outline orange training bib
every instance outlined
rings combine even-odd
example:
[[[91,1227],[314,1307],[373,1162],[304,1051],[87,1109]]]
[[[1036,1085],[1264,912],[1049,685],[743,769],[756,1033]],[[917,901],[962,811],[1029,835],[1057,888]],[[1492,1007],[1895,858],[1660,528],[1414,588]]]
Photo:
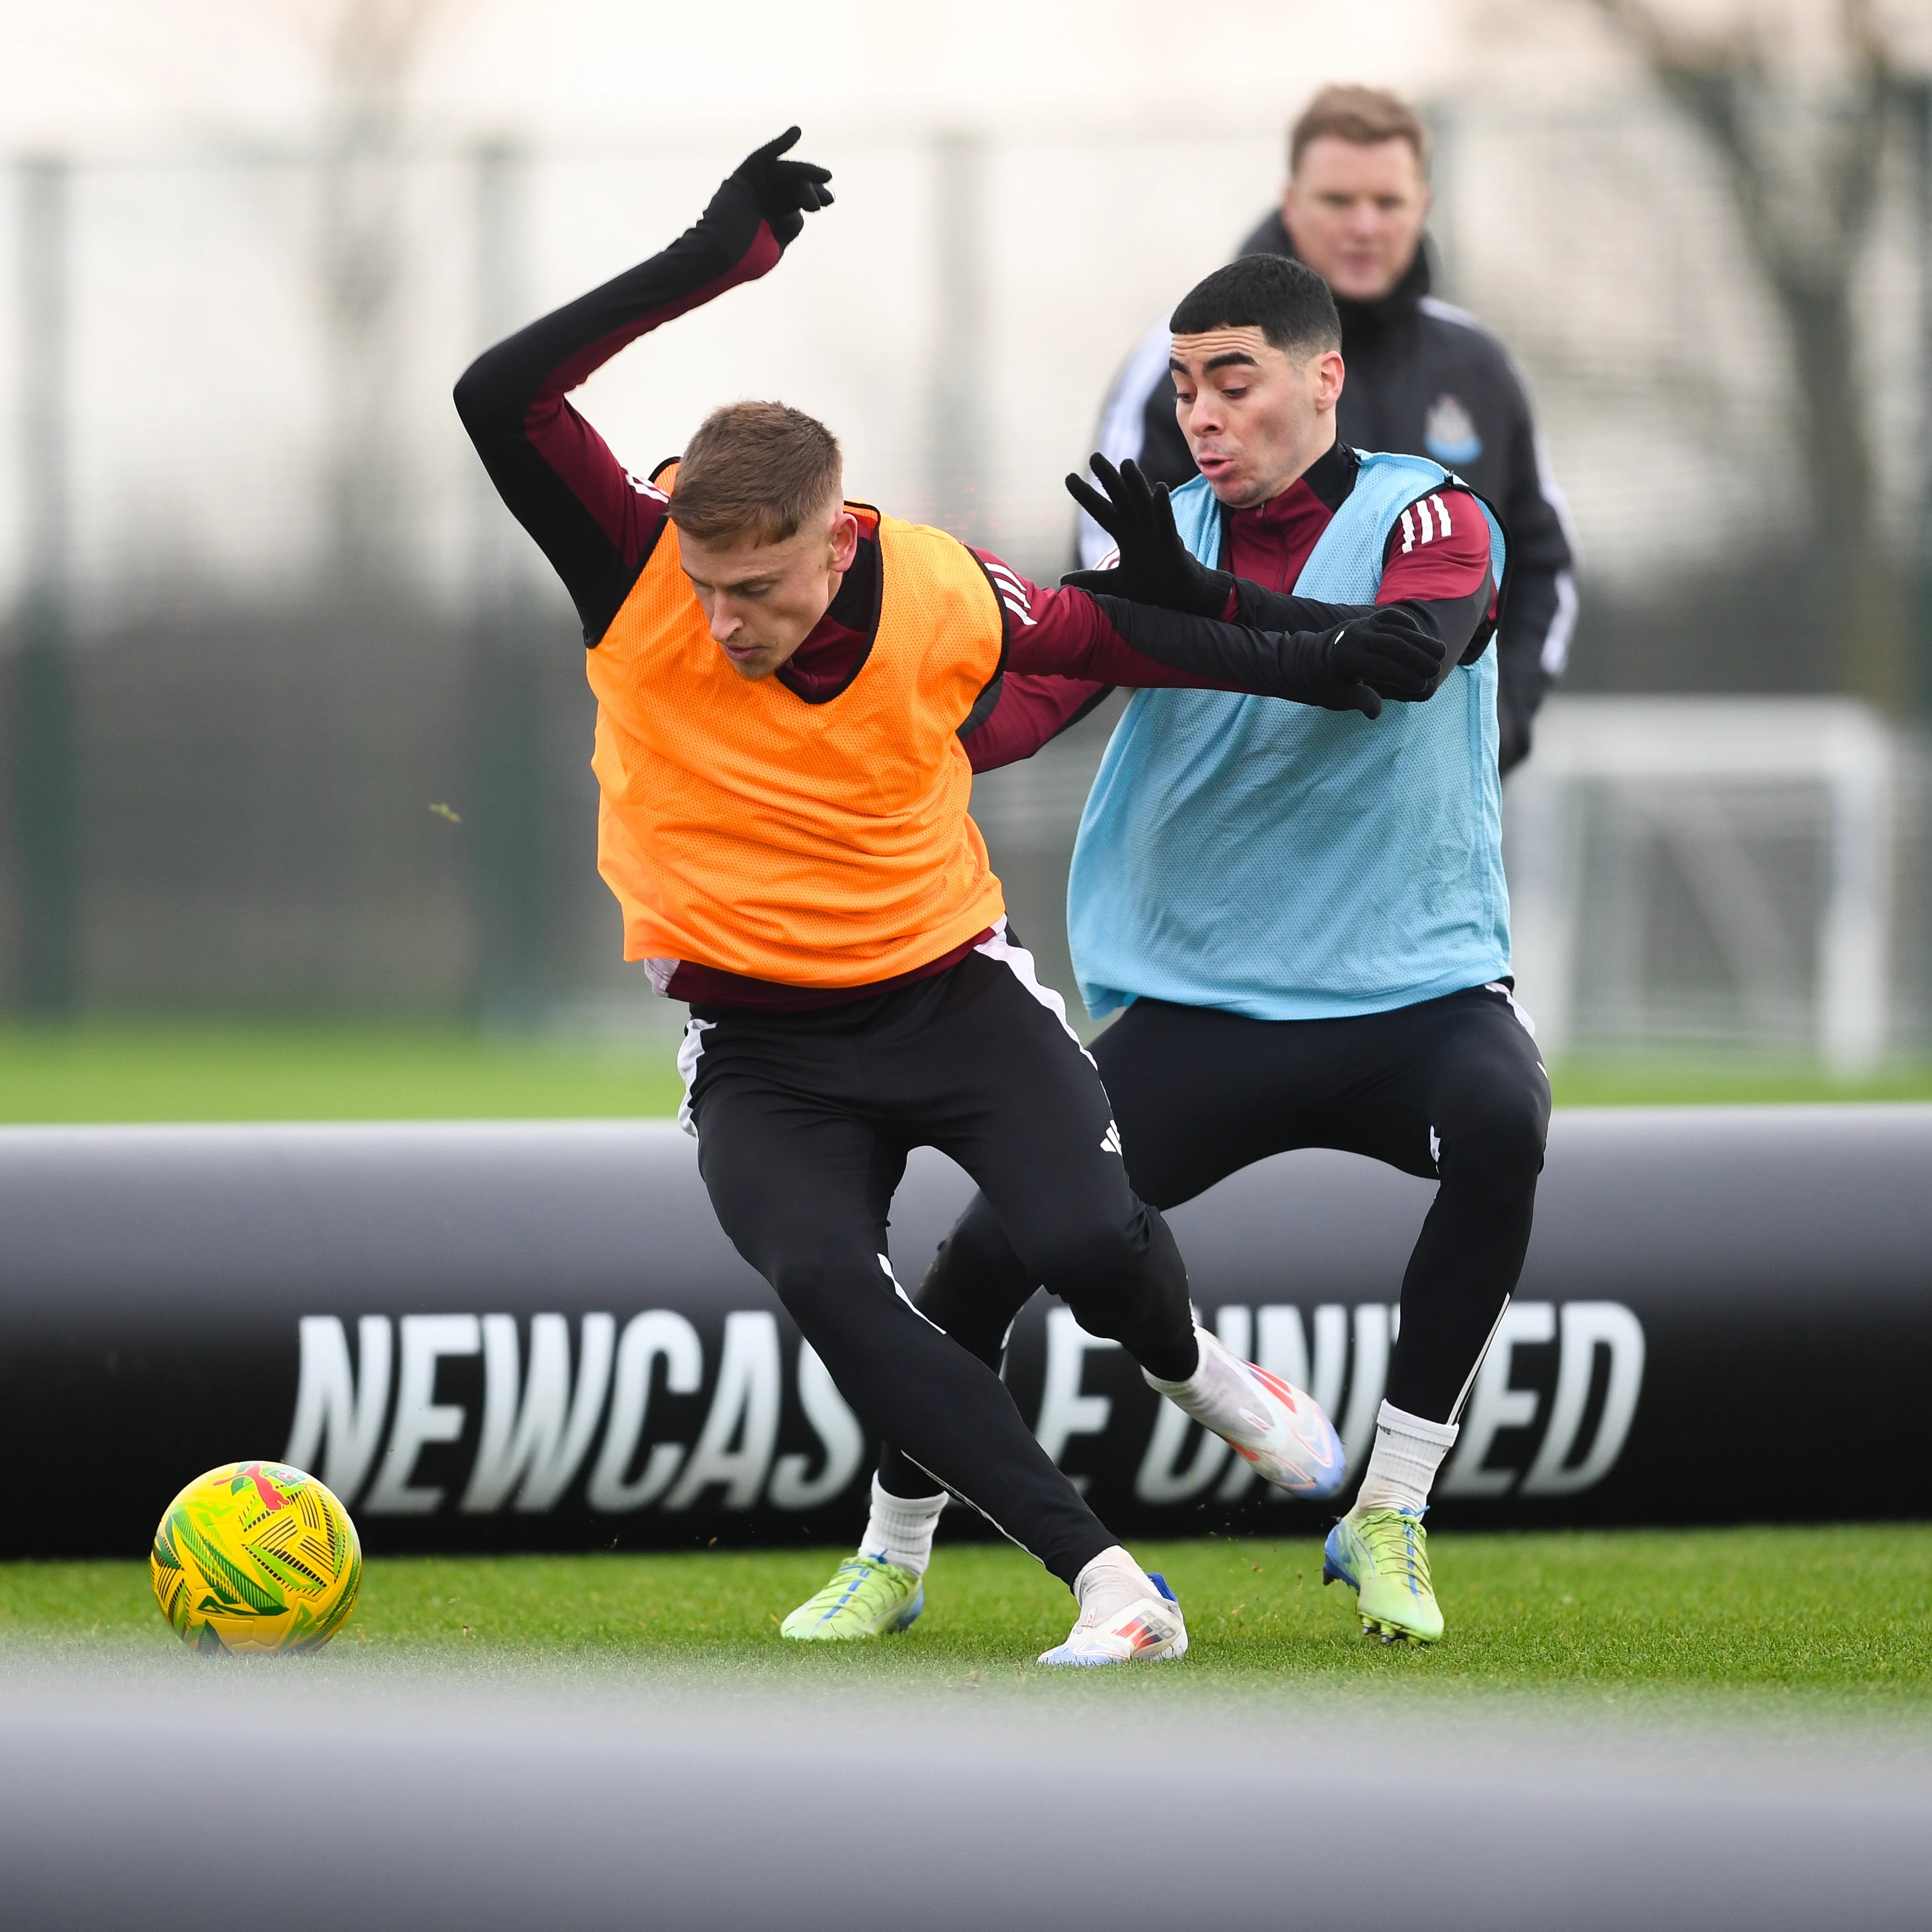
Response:
[[[598,867],[624,913],[626,958],[652,961],[659,989],[681,959],[784,985],[856,987],[915,969],[968,940],[1000,916],[1002,892],[968,809],[972,772],[956,732],[1002,662],[1003,619],[998,602],[975,557],[944,532],[882,518],[879,523],[883,597],[872,649],[850,685],[828,702],[809,704],[773,677],[743,680],[719,651],[680,565],[678,531],[667,520],[651,558],[586,666],[598,706],[592,764],[602,789]]]

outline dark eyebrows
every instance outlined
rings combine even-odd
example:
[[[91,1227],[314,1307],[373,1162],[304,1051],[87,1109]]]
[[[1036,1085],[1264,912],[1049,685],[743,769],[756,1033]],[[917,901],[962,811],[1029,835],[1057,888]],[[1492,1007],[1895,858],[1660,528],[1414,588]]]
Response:
[[[1257,368],[1260,367],[1258,359],[1246,351],[1232,350],[1209,358],[1202,366],[1206,371],[1212,371],[1232,366],[1244,366]],[[1171,357],[1169,368],[1170,374],[1185,375],[1189,373],[1185,364],[1177,358]]]
[[[722,590],[730,594],[750,595],[770,586],[778,580],[776,575],[770,574],[748,578],[722,584],[713,584],[698,578],[687,569],[685,573],[688,580],[697,588],[714,591]]]

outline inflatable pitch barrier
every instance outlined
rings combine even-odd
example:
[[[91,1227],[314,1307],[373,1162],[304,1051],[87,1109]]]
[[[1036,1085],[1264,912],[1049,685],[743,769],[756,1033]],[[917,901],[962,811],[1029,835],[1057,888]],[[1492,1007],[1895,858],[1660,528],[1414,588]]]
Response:
[[[0,1132],[0,1553],[44,1556],[140,1552],[169,1497],[200,1470],[240,1457],[280,1458],[318,1473],[352,1510],[370,1551],[646,1547],[844,1540],[862,1520],[874,1445],[767,1290],[716,1228],[688,1140],[667,1123],[6,1130]],[[1932,1106],[1564,1112],[1556,1118],[1528,1266],[1473,1389],[1436,1497],[1439,1522],[1477,1526],[1904,1516],[1923,1513],[1932,1475],[1921,1417],[1932,1354]],[[1172,1214],[1201,1314],[1228,1342],[1317,1395],[1360,1468],[1385,1384],[1404,1262],[1432,1195],[1430,1186],[1351,1156],[1305,1151],[1262,1163]],[[1029,1425],[1123,1535],[1312,1531],[1334,1510],[1285,1498],[1148,1389],[1120,1348],[1087,1336],[1058,1304],[1036,1295],[1013,1334],[1006,1375]],[[914,1284],[969,1188],[949,1162],[917,1154],[895,1207],[892,1261]]]

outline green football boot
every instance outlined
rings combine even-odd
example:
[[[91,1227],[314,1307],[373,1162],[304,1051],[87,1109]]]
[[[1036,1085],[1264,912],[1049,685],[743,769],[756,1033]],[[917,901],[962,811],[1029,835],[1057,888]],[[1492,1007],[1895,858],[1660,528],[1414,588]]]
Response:
[[[919,1616],[923,1608],[922,1580],[914,1574],[877,1558],[859,1553],[839,1566],[828,1584],[784,1618],[779,1633],[783,1638],[800,1641],[850,1641],[906,1630]]]
[[[1364,1510],[1358,1505],[1335,1524],[1324,1545],[1324,1585],[1339,1580],[1355,1588],[1364,1635],[1379,1634],[1383,1642],[1430,1644],[1442,1637],[1444,1622],[1432,1588],[1421,1513],[1391,1507]]]

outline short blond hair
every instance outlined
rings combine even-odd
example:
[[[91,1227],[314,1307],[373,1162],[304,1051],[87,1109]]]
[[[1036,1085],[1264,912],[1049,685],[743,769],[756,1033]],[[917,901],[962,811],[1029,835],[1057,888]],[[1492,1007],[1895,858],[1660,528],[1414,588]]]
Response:
[[[1422,118],[1409,104],[1389,91],[1352,84],[1336,84],[1322,88],[1294,124],[1288,142],[1289,174],[1293,177],[1305,148],[1315,140],[1332,136],[1360,146],[1372,146],[1391,140],[1406,140],[1414,151],[1419,166],[1426,169],[1429,158],[1429,136]]]
[[[819,421],[790,406],[770,401],[740,401],[713,410],[691,440],[680,462],[668,514],[680,530],[703,542],[750,535],[760,542],[782,542],[838,500],[842,488],[842,453],[836,436]]]

